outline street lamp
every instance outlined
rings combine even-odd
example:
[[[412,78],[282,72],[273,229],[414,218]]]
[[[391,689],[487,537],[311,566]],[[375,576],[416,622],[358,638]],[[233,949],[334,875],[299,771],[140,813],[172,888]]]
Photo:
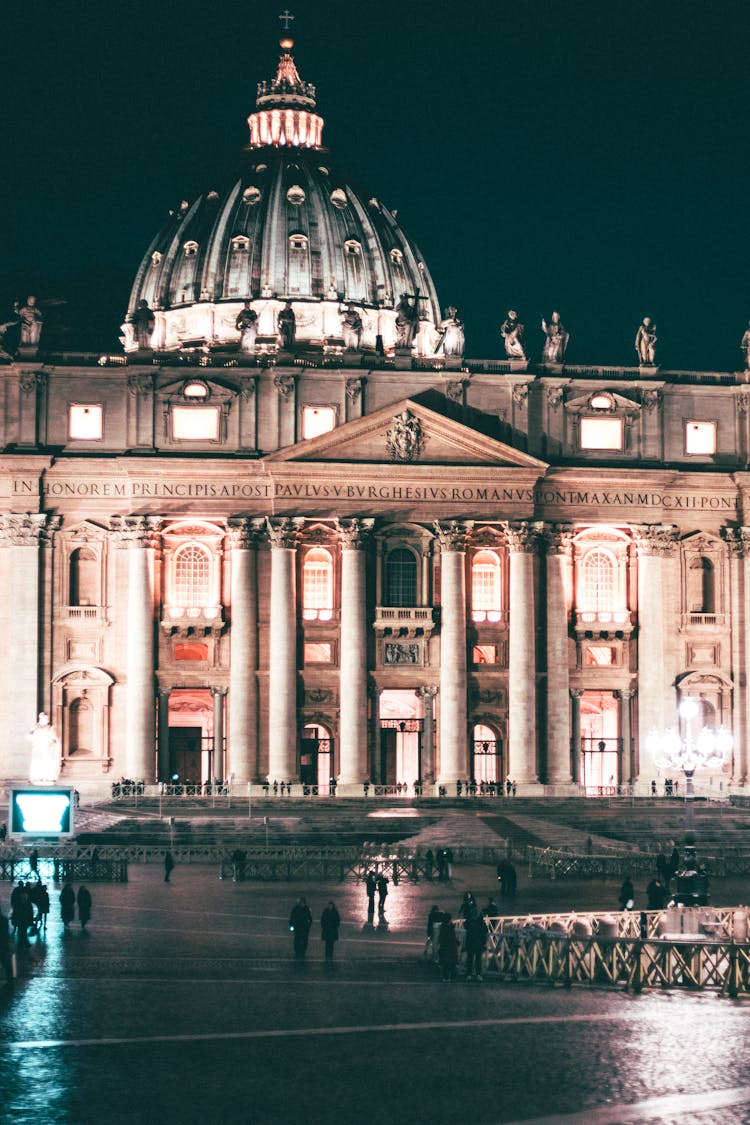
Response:
[[[685,698],[679,703],[678,712],[685,725],[684,737],[674,727],[663,731],[652,730],[646,740],[646,747],[658,768],[683,771],[685,779],[685,838],[683,867],[675,876],[675,900],[678,905],[706,905],[708,900],[706,876],[697,870],[694,825],[694,775],[697,768],[720,768],[733,746],[733,734],[724,726],[714,730],[704,726],[694,739],[691,725],[700,713],[700,705],[695,699]]]

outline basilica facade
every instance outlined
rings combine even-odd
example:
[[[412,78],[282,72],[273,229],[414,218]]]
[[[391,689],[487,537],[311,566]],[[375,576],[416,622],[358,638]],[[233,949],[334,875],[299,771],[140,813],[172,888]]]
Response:
[[[61,778],[87,793],[105,792],[116,778],[234,784],[290,781],[361,794],[364,781],[431,793],[462,781],[516,782],[519,792],[606,792],[631,784],[646,791],[659,772],[645,744],[651,731],[677,726],[680,699],[698,700],[701,725],[731,729],[735,745],[726,763],[696,780],[717,794],[746,787],[750,730],[750,511],[748,374],[663,371],[653,342],[639,335],[638,367],[569,366],[560,317],[550,319],[541,363],[530,360],[514,314],[505,322],[505,355],[491,360],[466,358],[459,314],[442,308],[421,251],[380,201],[359,195],[337,169],[323,141],[314,88],[301,79],[285,38],[275,78],[260,84],[242,174],[229,189],[180,203],[146,251],[132,287],[120,350],[104,356],[46,352],[38,308],[0,367],[0,562],[6,667],[0,686],[6,734],[0,754],[0,777],[28,777],[29,732],[44,709],[59,737]]]

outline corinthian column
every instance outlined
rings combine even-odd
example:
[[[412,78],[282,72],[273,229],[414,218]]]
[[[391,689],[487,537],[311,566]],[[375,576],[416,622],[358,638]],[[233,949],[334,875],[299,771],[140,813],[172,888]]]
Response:
[[[571,531],[555,525],[547,533],[546,577],[547,693],[546,701],[547,731],[547,780],[552,784],[566,784],[572,781],[571,763],[569,670],[568,655],[568,628],[571,544]]]
[[[228,537],[231,548],[231,610],[228,727],[228,769],[238,784],[250,783],[257,774],[258,694],[257,673],[258,651],[257,553],[256,546],[259,529],[256,523],[248,519],[230,520]]]
[[[162,520],[158,517],[112,517],[111,526],[119,546],[127,550],[128,561],[126,671],[127,677],[127,706],[125,732],[125,752],[124,773],[131,778],[153,781],[155,776],[155,651],[154,618],[155,599],[154,584],[154,559]]]
[[[508,776],[521,784],[537,783],[536,684],[534,570],[535,528],[529,523],[512,525],[505,523],[504,527],[508,543],[510,563],[509,673],[508,758]]]
[[[441,550],[441,620],[440,669],[439,783],[446,785],[467,775],[467,694],[465,558],[466,534],[474,524],[451,521],[447,523],[436,522],[434,526]]]
[[[42,620],[40,613],[42,602],[44,559],[51,541],[51,535],[60,525],[60,518],[41,514],[0,516],[0,545],[7,553],[7,584],[3,592],[11,611],[8,616],[7,660],[4,672],[3,741],[0,776],[11,779],[26,780],[29,775],[30,745],[27,734],[36,723],[38,712],[45,704],[40,682],[40,670],[42,666]]]
[[[665,593],[668,581],[666,570],[674,551],[676,528],[669,526],[644,525],[633,529],[638,552],[638,738],[640,748],[639,761],[635,764],[636,776],[632,779],[637,782],[642,767],[649,771],[652,767],[645,750],[645,742],[652,728],[662,729],[673,724],[675,707],[674,686],[674,674],[667,659],[665,609]]]
[[[360,784],[369,773],[367,758],[367,687],[365,541],[374,524],[373,519],[336,521],[342,549],[340,657],[340,762],[339,783],[343,785]]]
[[[305,520],[285,518],[273,521],[266,519],[267,532],[272,546],[271,579],[269,686],[269,775],[270,779],[291,780],[298,776],[297,733],[297,673],[296,650],[297,614],[296,597],[296,550],[299,532]]]

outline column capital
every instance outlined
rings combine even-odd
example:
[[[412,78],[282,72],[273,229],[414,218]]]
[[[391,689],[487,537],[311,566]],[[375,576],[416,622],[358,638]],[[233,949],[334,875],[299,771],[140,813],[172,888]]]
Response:
[[[359,550],[363,549],[375,523],[374,519],[365,519],[354,518],[346,520],[335,519],[335,524],[341,545],[346,550]]]
[[[110,530],[118,547],[125,548],[135,547],[148,548],[155,548],[158,544],[158,538],[163,522],[163,518],[159,516],[112,516],[110,520]]]
[[[631,529],[638,551],[639,557],[672,557],[678,536],[678,528],[674,525],[633,525]]]
[[[534,553],[542,525],[525,521],[514,523],[507,521],[501,521],[501,525],[504,531],[507,540],[508,548],[511,553]]]
[[[227,695],[229,689],[225,686],[214,686],[210,688],[212,696],[215,698],[213,699],[221,698]]]
[[[415,689],[415,693],[417,696],[426,700],[432,699],[438,694],[439,690],[438,685],[429,684],[420,686]]]
[[[620,689],[615,691],[615,696],[623,701],[627,701],[636,696],[636,691],[635,687],[631,686],[629,687]]]
[[[474,526],[474,521],[464,521],[453,520],[445,522],[434,521],[434,527],[436,536],[439,541],[442,552],[464,552],[466,548],[466,538]]]
[[[571,557],[573,541],[575,532],[571,526],[566,524],[552,523],[545,524],[540,537],[545,544],[549,555],[561,555]]]
[[[284,518],[272,520],[266,516],[265,521],[265,527],[268,538],[274,548],[294,549],[298,546],[299,536],[305,521],[304,517]]]
[[[63,519],[59,516],[51,516],[45,513],[35,514],[27,513],[22,515],[17,514],[0,515],[0,547],[27,546],[37,547],[49,545],[52,534],[60,528]]]
[[[572,700],[576,701],[580,701],[584,694],[584,689],[578,688],[570,688],[569,691]]]
[[[724,528],[722,534],[731,555],[738,558],[750,558],[750,527],[739,527],[737,528]]]
[[[241,517],[228,519],[227,537],[232,550],[243,549],[251,549],[257,545],[258,540],[264,529],[263,520]]]

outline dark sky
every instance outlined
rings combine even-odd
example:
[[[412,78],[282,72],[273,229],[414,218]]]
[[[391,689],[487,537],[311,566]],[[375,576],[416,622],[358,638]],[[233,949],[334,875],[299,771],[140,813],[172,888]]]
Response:
[[[423,251],[443,304],[457,303],[467,324],[468,352],[475,357],[501,354],[499,326],[509,306],[520,310],[533,356],[542,347],[539,319],[558,307],[571,334],[570,362],[631,365],[635,330],[644,314],[657,320],[662,365],[724,371],[740,367],[739,340],[750,316],[750,138],[750,4],[745,0],[599,0],[542,0],[357,2],[290,0],[297,65],[303,78],[316,84],[326,143],[351,181],[390,206]],[[2,15],[3,170],[0,174],[0,297],[3,313],[15,297],[36,293],[70,346],[114,349],[136,266],[170,207],[239,176],[257,81],[275,73],[282,5],[238,0],[37,0],[33,6],[14,5]]]

